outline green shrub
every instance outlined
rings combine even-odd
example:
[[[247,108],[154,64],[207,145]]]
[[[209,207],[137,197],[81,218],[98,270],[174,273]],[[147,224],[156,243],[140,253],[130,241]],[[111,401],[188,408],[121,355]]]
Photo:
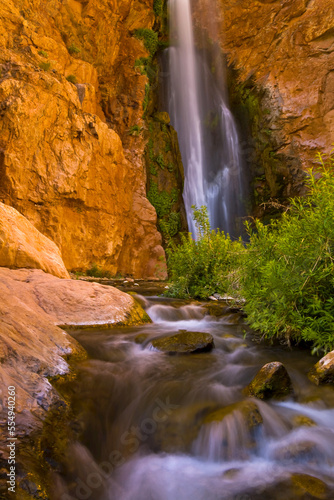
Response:
[[[39,65],[39,66],[42,70],[47,71],[50,69],[51,65],[51,63],[49,62],[41,62]]]
[[[39,50],[38,53],[39,55],[43,57],[48,58],[48,53],[43,50]]]
[[[158,192],[158,186],[156,182],[152,182],[149,190],[147,194],[147,197],[151,204],[155,207],[157,214],[158,218],[162,218],[170,213],[173,205],[178,199],[178,191],[174,188],[171,193],[164,191]]]
[[[131,127],[130,127],[129,131],[128,129],[127,135],[138,136],[140,135],[143,130],[143,127],[138,126],[140,125],[135,125]]]
[[[112,277],[110,272],[102,268],[95,263],[93,263],[90,268],[86,271],[86,275],[91,277],[102,278],[110,278]]]
[[[81,51],[81,49],[77,47],[73,42],[68,48],[68,52],[72,55],[75,54],[79,54]]]
[[[150,29],[144,28],[140,28],[135,30],[134,35],[137,38],[143,41],[145,47],[152,57],[155,54],[158,48],[159,44],[158,38],[158,34],[154,31]]]
[[[68,81],[73,84],[75,84],[77,81],[77,79],[75,75],[71,74],[67,76],[66,79]]]
[[[242,279],[242,293],[246,300],[245,308],[250,326],[264,333],[266,337],[285,337],[288,342],[292,339],[309,341],[313,343],[314,351],[321,349],[327,351],[334,348],[334,179],[332,169],[334,162],[330,160],[330,165],[323,165],[324,170],[320,179],[311,173],[308,181],[309,195],[304,198],[298,198],[291,201],[291,208],[279,219],[266,226],[258,220],[255,224],[255,230],[248,225],[250,242],[244,255]]]
[[[154,0],[153,3],[153,9],[156,16],[161,16],[163,13],[164,4],[164,0]]]
[[[181,226],[181,222],[180,213],[178,212],[171,212],[167,220],[161,220],[160,219],[159,224],[161,231],[167,239],[172,238],[177,235],[177,234],[180,230]]]
[[[214,293],[225,293],[232,289],[236,289],[239,263],[244,250],[241,241],[231,241],[230,237],[222,232],[211,230],[209,222],[207,208],[203,206],[199,209],[193,207],[193,216],[197,230],[197,242],[193,239],[191,234],[181,234],[181,244],[175,246],[173,242],[167,252],[171,284],[167,294],[179,298],[190,297],[205,299]]]

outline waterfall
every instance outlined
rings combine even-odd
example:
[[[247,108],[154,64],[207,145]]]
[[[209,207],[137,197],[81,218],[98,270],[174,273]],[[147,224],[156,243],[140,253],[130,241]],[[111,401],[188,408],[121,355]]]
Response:
[[[233,236],[240,235],[237,225],[238,218],[244,215],[243,201],[245,196],[242,180],[242,166],[238,135],[236,125],[228,105],[224,90],[223,71],[210,67],[210,63],[204,52],[196,49],[192,16],[191,0],[169,0],[171,44],[168,53],[169,72],[167,106],[171,121],[178,134],[179,142],[185,173],[184,190],[183,194],[189,230],[195,235],[195,228],[192,216],[192,205],[200,206],[207,205],[211,227],[221,229]],[[219,73],[219,80],[213,76],[212,69]]]

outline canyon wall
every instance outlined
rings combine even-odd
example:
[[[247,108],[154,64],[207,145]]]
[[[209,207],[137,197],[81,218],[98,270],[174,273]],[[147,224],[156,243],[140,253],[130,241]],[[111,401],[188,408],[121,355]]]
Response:
[[[152,27],[155,20],[152,0],[128,0],[122,1],[84,0],[3,0],[0,9],[0,201],[17,209],[42,233],[53,240],[60,247],[67,270],[85,270],[95,263],[112,273],[131,274],[137,277],[164,276],[166,271],[164,250],[161,245],[161,236],[156,227],[156,212],[146,197],[146,176],[144,160],[145,139],[141,133],[135,137],[127,134],[132,126],[145,127],[142,117],[147,79],[135,66],[135,60],[149,55],[142,41],[133,36],[135,29]]]
[[[204,50],[211,50],[214,45],[219,47],[227,61],[227,75],[232,109],[238,121],[241,135],[241,150],[252,181],[253,206],[257,215],[262,215],[260,207],[263,202],[274,200],[285,203],[288,197],[305,193],[305,173],[308,168],[320,166],[316,156],[318,152],[329,155],[334,143],[334,3],[330,0],[253,0],[194,0],[196,25],[204,42]],[[214,73],[215,67],[214,60],[212,67]]]
[[[334,3],[330,0],[259,0],[250,2],[246,0],[224,0],[220,3],[222,11],[219,36],[221,45],[227,57],[228,66],[233,69],[238,82],[233,88],[239,87],[239,96],[250,108],[253,132],[256,140],[260,139],[253,162],[258,163],[255,175],[259,175],[254,187],[260,195],[264,188],[261,178],[261,168],[264,173],[268,191],[267,196],[284,198],[303,192],[304,170],[315,165],[317,152],[329,155],[334,143]]]

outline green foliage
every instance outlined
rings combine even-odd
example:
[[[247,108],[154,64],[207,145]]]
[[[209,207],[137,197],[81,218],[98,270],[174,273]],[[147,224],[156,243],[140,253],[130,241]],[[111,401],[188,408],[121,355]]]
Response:
[[[136,124],[136,125],[133,126],[128,130],[127,135],[138,136],[140,135],[143,130],[143,128]]]
[[[38,53],[39,55],[43,57],[48,58],[48,53],[43,50],[39,50]]]
[[[172,242],[167,252],[171,284],[167,295],[180,298],[187,297],[192,297],[204,299],[216,292],[225,293],[237,286],[237,270],[244,248],[241,241],[231,241],[230,237],[222,232],[211,230],[208,215],[207,208],[203,205],[200,209],[193,207],[193,217],[195,221],[197,232],[197,242],[193,239],[191,234],[181,234],[181,244],[177,245]]]
[[[66,79],[68,81],[73,84],[77,83],[77,79],[75,75],[71,74],[67,76]]]
[[[86,275],[91,277],[102,278],[110,278],[112,277],[110,272],[102,268],[95,263],[93,263],[90,268],[86,271]]]
[[[51,65],[51,63],[49,62],[41,62],[39,65],[40,68],[44,71],[48,71],[50,69]]]
[[[73,42],[68,48],[67,51],[68,49],[68,51],[71,55],[78,54],[81,52],[81,49],[77,47]]]
[[[173,205],[178,199],[178,191],[174,188],[170,194],[166,191],[159,192],[157,183],[152,182],[147,195],[149,202],[155,207],[157,214],[158,218],[161,218],[170,213]]]
[[[150,90],[150,85],[147,83],[145,86],[145,94],[143,102],[143,106],[144,116],[146,112],[148,107],[149,102]]]
[[[177,234],[180,230],[181,226],[181,222],[180,213],[178,212],[171,212],[169,215],[168,219],[162,220],[159,221],[159,225],[160,229],[164,236],[168,239],[172,238],[177,235]]]
[[[154,0],[153,5],[153,9],[156,16],[161,16],[163,15],[164,1],[165,0]]]
[[[166,166],[163,155],[160,153],[156,156],[155,160],[156,162],[162,170],[164,170]]]
[[[159,45],[158,37],[158,33],[150,29],[144,28],[140,28],[136,30],[135,29],[134,36],[137,38],[143,41],[145,47],[152,57],[153,57],[157,50]]]
[[[315,351],[322,349],[326,351],[334,349],[334,179],[332,169],[334,163],[331,159],[328,165],[323,164],[324,171],[319,179],[311,171],[308,182],[309,194],[306,198],[298,198],[291,201],[291,208],[278,220],[273,221],[267,226],[257,220],[254,228],[248,227],[250,242],[244,256],[242,279],[242,293],[246,300],[245,308],[250,325],[264,333],[267,337],[285,337],[288,342],[292,339],[302,339],[313,343]]]

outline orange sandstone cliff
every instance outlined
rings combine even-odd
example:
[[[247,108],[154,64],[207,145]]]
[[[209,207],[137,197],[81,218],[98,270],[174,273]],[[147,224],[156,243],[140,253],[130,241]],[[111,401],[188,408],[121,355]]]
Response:
[[[130,147],[125,147],[119,135],[126,141],[128,129],[134,125],[142,125],[143,103],[147,78],[136,70],[134,62],[138,58],[148,55],[143,43],[131,35],[136,28],[151,28],[154,22],[153,0],[126,0],[122,1],[84,0],[3,0],[0,8],[0,201],[17,209],[42,233],[59,245],[67,270],[88,269],[94,262],[112,273],[132,274],[137,277],[165,276],[165,258],[160,235],[156,227],[156,212],[146,197],[146,175],[143,157],[145,142],[141,135],[128,141]]]

